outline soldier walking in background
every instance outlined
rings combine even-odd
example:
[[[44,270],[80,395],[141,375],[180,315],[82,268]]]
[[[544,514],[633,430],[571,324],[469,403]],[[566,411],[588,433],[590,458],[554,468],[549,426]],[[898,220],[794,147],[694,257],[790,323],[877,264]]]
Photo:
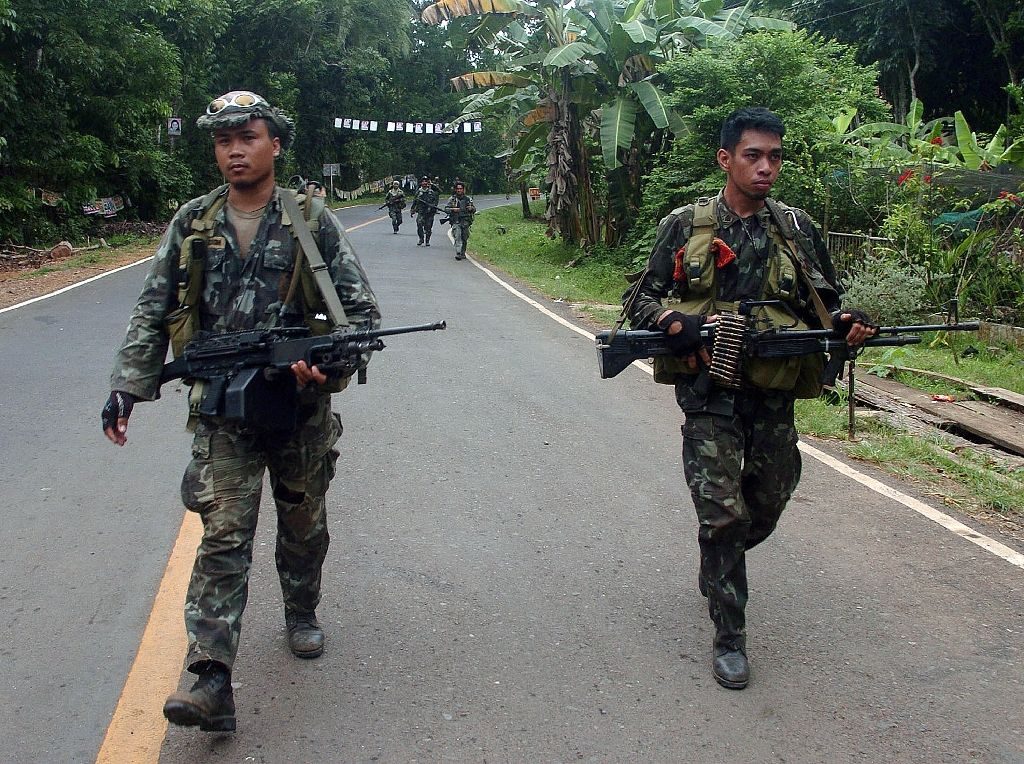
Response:
[[[461,181],[455,181],[454,192],[447,202],[445,210],[448,216],[453,236],[455,249],[455,260],[464,260],[466,253],[466,248],[470,234],[470,230],[476,210],[472,197],[465,195],[465,184]]]
[[[157,399],[167,347],[172,343],[176,357],[195,331],[220,333],[306,325],[316,334],[328,333],[339,323],[366,330],[380,326],[379,308],[361,265],[338,220],[319,197],[301,196],[275,185],[274,160],[294,139],[294,123],[257,94],[235,90],[212,101],[196,124],[213,132],[216,161],[227,184],[180,207],[163,237],[131,319],[111,377],[111,393],[101,415],[104,433],[113,443],[124,446],[129,419],[136,401]],[[185,508],[200,515],[204,527],[185,601],[185,624],[189,642],[185,668],[199,677],[189,691],[168,696],[162,712],[171,723],[213,731],[234,731],[236,723],[231,678],[245,606],[264,475],[268,470],[277,514],[276,564],[282,592],[289,649],[298,658],[316,658],[323,652],[325,636],[314,613],[320,601],[321,571],[329,543],[325,496],[334,472],[342,426],[330,399],[369,358],[367,354],[349,369],[328,375],[298,359],[291,367],[298,390],[299,422],[293,431],[264,430],[211,414],[205,382],[191,385],[189,427],[194,433],[191,458],[180,489]],[[309,248],[297,244],[293,228],[305,224],[315,232]],[[327,266],[314,273],[311,260]]]
[[[685,414],[683,433],[683,468],[699,522],[700,569],[698,582],[715,629],[711,668],[719,685],[740,690],[749,683],[745,619],[748,590],[745,554],[771,535],[800,478],[801,464],[793,405],[797,397],[817,397],[821,390],[822,353],[786,358],[747,359],[737,390],[713,383],[708,373],[709,353],[700,336],[701,325],[723,314],[736,314],[741,300],[773,300],[781,306],[774,311],[766,305],[759,319],[775,326],[789,325],[799,316],[798,328],[830,328],[842,333],[851,346],[857,346],[877,331],[863,311],[839,308],[841,289],[821,235],[807,214],[768,197],[781,169],[784,125],[778,116],[764,108],[745,108],[732,113],[723,123],[717,160],[728,181],[719,194],[675,210],[662,220],[646,270],[624,296],[625,307],[634,327],[664,331],[676,355],[655,360],[655,381],[675,385],[676,400]]]
[[[387,193],[385,197],[385,202],[393,227],[394,234],[397,234],[402,223],[402,211],[406,206],[406,201],[404,193],[400,186],[399,181],[392,181],[392,186]]]
[[[417,246],[425,245],[429,247],[433,224],[439,200],[439,196],[431,184],[428,176],[423,176],[420,180],[420,186],[411,207],[411,214],[416,218],[418,239]]]

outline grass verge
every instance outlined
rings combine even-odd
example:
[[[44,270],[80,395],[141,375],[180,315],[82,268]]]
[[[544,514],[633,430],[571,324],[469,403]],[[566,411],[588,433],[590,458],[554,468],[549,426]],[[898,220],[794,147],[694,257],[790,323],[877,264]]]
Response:
[[[846,405],[828,405],[823,399],[797,402],[797,425],[802,434],[823,439],[853,459],[866,462],[915,485],[947,505],[996,524],[1019,540],[1024,540],[1024,471],[999,465],[984,454],[952,445],[938,433],[933,437],[910,434],[876,418],[860,413],[856,419],[858,442],[847,441],[848,418]],[[631,255],[600,249],[588,256],[545,235],[545,226],[539,218],[544,209],[538,204],[532,208],[538,220],[524,221],[518,204],[489,209],[478,214],[469,246],[474,255],[528,284],[548,297],[573,303],[599,327],[610,327],[616,319],[621,295],[627,285],[624,276],[631,266]],[[867,350],[857,364],[862,371],[887,365],[920,369],[957,377],[975,384],[1001,387],[1024,394],[1024,355],[1012,349],[982,347],[973,333],[926,335],[921,345]],[[900,380],[933,392],[948,391],[948,385],[913,375],[903,375]]]

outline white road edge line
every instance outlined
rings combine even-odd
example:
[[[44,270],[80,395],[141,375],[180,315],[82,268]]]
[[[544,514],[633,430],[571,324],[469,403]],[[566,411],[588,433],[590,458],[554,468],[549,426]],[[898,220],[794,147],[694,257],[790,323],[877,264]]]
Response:
[[[105,277],[133,267],[152,259],[151,256],[139,260],[132,263],[97,275],[47,294],[39,296],[5,308],[0,309],[0,313],[11,311],[48,298],[53,297]]]
[[[85,280],[37,297],[0,309],[0,314],[20,308],[36,302],[56,296],[81,286],[152,260],[152,255],[134,262],[100,274]],[[380,217],[361,224],[343,229],[347,232],[355,230],[386,219],[386,217]]]
[[[901,492],[855,469],[849,465],[801,441],[798,446],[802,452],[881,495],[893,500],[916,512],[955,534],[1018,567],[1024,570],[1024,555],[1005,545],[974,530],[961,522],[917,499]],[[593,340],[595,335],[565,319],[513,287],[472,257],[468,259],[494,281],[517,297],[570,330]],[[632,365],[653,376],[653,368],[640,361],[634,361]]]

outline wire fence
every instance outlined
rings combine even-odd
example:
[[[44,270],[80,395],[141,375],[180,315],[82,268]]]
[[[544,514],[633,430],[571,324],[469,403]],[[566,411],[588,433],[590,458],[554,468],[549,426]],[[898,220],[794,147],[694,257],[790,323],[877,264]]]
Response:
[[[877,247],[891,247],[895,244],[889,238],[847,233],[841,233],[829,231],[826,236],[826,244],[833,263],[838,271],[850,272],[857,269],[863,262],[866,256],[870,255]]]

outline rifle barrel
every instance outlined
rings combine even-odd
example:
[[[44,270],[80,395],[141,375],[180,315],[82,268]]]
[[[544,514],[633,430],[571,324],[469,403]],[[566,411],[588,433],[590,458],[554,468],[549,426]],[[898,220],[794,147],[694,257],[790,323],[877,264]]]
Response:
[[[383,328],[372,330],[352,332],[352,339],[365,338],[374,338],[408,333],[443,330],[446,329],[446,321],[442,320],[437,322],[417,325],[387,328]]]
[[[878,333],[884,335],[889,334],[925,332],[952,331],[976,331],[980,329],[980,321],[976,320],[951,324],[940,324],[918,325],[886,327],[881,327]]]

